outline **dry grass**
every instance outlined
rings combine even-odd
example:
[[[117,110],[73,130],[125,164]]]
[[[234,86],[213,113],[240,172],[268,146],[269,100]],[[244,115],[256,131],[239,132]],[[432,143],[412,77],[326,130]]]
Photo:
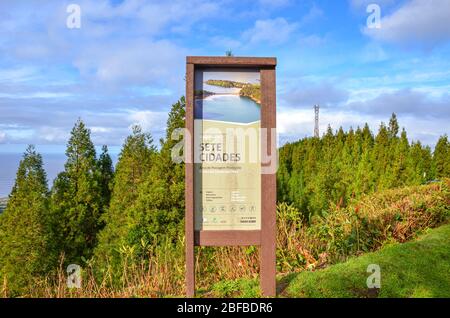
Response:
[[[425,229],[439,225],[449,217],[450,205],[450,179],[440,183],[387,191],[366,197],[344,208],[332,206],[329,213],[321,217],[313,218],[311,224],[307,224],[298,216],[302,215],[293,207],[283,203],[278,205],[277,263],[278,273],[298,272],[306,269],[312,270],[345,260],[350,256],[376,250],[384,245],[394,241],[403,242],[409,240]],[[82,289],[68,289],[66,283],[66,273],[62,263],[55,275],[40,279],[27,291],[23,293],[23,297],[96,297],[168,297],[184,295],[184,240],[182,236],[176,244],[165,244],[150,251],[148,259],[138,262],[125,258],[122,265],[120,283],[114,282],[111,266],[99,273],[94,262],[84,264],[82,276],[83,280]],[[259,270],[259,249],[255,247],[223,247],[217,248],[201,247],[196,249],[196,266],[197,288],[205,291],[205,296],[215,296],[210,287],[218,282],[257,277]],[[11,296],[8,290],[8,283],[3,281],[0,292],[3,297]]]

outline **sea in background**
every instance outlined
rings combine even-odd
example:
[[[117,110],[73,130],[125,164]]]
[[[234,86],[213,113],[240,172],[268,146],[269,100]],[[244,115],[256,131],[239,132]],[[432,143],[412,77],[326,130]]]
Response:
[[[24,151],[16,151],[9,149],[6,151],[0,147],[0,198],[8,196],[14,184],[18,167]],[[64,166],[66,159],[64,147],[61,147],[61,152],[57,153],[53,150],[50,152],[40,152],[38,146],[37,148],[38,152],[43,156],[44,167],[47,174],[48,185],[50,189],[58,173],[64,170]],[[118,152],[115,151],[110,153],[114,165],[116,164],[118,156]],[[97,158],[101,152],[100,147],[96,147]]]
[[[242,123],[251,123],[260,120],[260,106],[250,98],[237,95],[226,95],[218,94],[209,96],[203,99],[197,99],[195,102],[195,118],[200,119],[215,120]]]

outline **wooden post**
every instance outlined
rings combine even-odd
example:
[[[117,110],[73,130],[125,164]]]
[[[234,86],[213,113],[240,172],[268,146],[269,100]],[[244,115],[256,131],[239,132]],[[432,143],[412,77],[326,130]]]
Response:
[[[185,204],[186,208],[185,213],[185,234],[186,280],[186,293],[187,297],[194,297],[195,293],[195,282],[194,237],[194,174],[193,151],[186,151],[186,149],[192,149],[192,145],[194,144],[194,65],[189,63],[186,66],[186,123],[185,125],[187,132],[185,136],[185,157],[189,156],[191,158],[185,160]]]
[[[274,170],[274,173],[266,174],[262,174],[261,178],[262,209],[261,238],[260,273],[260,279],[262,294],[267,297],[276,296],[276,175]],[[271,130],[276,128],[276,110],[275,73],[275,68],[261,69],[261,85],[262,95],[261,128],[266,129],[267,146],[261,150],[266,152],[276,160],[276,153],[271,153],[272,145],[277,140],[272,140],[272,135]],[[272,161],[269,165],[274,164]]]

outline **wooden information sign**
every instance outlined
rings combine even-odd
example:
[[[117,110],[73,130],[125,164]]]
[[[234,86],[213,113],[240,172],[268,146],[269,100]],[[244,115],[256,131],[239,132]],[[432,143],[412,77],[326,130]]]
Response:
[[[185,149],[186,177],[186,293],[189,298],[195,296],[195,246],[242,246],[261,245],[260,262],[261,289],[264,296],[275,296],[276,292],[276,167],[276,83],[275,74],[276,58],[230,57],[187,57],[186,82],[186,128]]]

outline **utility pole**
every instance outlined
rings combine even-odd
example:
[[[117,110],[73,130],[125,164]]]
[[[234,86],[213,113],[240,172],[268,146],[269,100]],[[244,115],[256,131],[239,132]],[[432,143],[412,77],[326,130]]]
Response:
[[[319,138],[319,108],[320,108],[318,104],[316,104],[315,106],[314,104],[315,118],[314,134],[314,138],[315,137]]]

